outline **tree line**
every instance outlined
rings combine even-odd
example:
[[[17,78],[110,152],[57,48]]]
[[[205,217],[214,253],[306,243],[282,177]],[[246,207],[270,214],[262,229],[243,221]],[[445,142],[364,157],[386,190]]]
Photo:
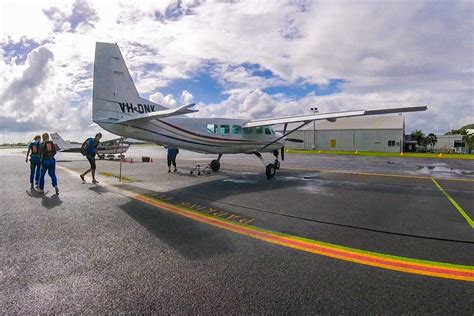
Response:
[[[428,150],[428,146],[431,147],[430,151],[433,151],[434,147],[438,141],[438,137],[433,133],[426,135],[420,130],[416,130],[411,133],[411,139],[416,141],[418,146],[420,146]],[[450,131],[447,135],[462,135],[462,140],[465,145],[468,149],[468,153],[471,153],[474,149],[474,134],[469,134],[466,128],[459,129],[454,129]]]

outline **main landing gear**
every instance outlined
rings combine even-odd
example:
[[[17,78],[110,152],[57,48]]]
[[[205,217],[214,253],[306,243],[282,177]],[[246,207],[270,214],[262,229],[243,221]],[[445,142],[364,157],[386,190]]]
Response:
[[[214,172],[215,172],[219,171],[220,167],[220,160],[222,156],[222,154],[219,154],[217,159],[211,161],[210,166],[211,170]]]
[[[280,169],[280,163],[278,159],[279,152],[277,151],[279,150],[274,150],[273,153],[275,157],[274,163],[272,163],[265,165],[265,160],[264,162],[262,155],[258,152],[253,153],[260,159],[266,168],[265,172],[268,180],[274,177],[276,173],[276,170]]]

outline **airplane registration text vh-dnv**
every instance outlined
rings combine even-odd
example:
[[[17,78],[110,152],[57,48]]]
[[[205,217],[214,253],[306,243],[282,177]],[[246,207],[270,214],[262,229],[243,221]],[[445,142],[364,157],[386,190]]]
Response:
[[[272,179],[280,165],[279,158],[284,161],[284,147],[285,141],[298,141],[287,137],[288,135],[315,120],[325,120],[334,121],[339,118],[370,115],[420,111],[426,110],[427,106],[396,108],[372,110],[362,110],[316,114],[299,116],[253,120],[243,119],[213,118],[197,118],[187,117],[182,115],[198,111],[191,109],[195,104],[189,104],[174,109],[170,109],[140,97],[117,44],[96,42],[93,85],[93,121],[106,130],[112,133],[123,136],[202,153],[216,154],[217,158],[210,163],[212,171],[218,171],[220,167],[220,159],[223,154],[235,154],[240,153],[255,154],[264,164],[267,177]],[[261,154],[263,152],[272,152],[276,158],[272,163],[266,164]],[[273,125],[284,125],[283,133],[274,132]],[[289,123],[301,123],[295,128],[287,130]]]

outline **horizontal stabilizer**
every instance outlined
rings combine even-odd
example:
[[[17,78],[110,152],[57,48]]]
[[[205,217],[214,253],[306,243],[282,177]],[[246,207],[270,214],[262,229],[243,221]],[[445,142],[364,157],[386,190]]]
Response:
[[[175,116],[192,113],[199,111],[197,110],[189,109],[195,105],[195,102],[190,104],[186,105],[173,109],[161,110],[142,114],[135,116],[116,120],[112,119],[105,119],[111,123],[116,123],[120,124],[124,123],[142,121],[149,121],[155,119],[168,117]]]

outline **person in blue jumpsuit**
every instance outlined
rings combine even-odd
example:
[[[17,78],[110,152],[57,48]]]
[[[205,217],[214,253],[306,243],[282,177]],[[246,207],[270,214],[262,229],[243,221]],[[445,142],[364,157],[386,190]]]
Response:
[[[167,159],[168,169],[168,173],[170,173],[171,171],[170,166],[171,168],[171,163],[174,167],[174,171],[173,172],[177,172],[176,161],[176,157],[179,152],[179,149],[174,147],[169,146],[167,149]]]
[[[94,138],[88,138],[83,144],[81,151],[82,154],[85,155],[90,164],[90,168],[80,175],[81,180],[84,182],[86,178],[84,178],[87,173],[91,172],[92,176],[92,183],[96,184],[99,183],[95,178],[96,165],[95,160],[95,156],[98,155],[97,147],[99,144],[102,137],[102,133],[97,133]]]
[[[40,175],[41,164],[40,155],[40,143],[41,137],[40,135],[36,135],[31,143],[29,144],[28,149],[26,156],[25,162],[28,162],[28,156],[30,156],[30,181],[31,189],[38,186]]]
[[[54,157],[56,153],[56,146],[53,142],[49,140],[49,133],[43,133],[42,136],[43,141],[41,144],[40,152],[41,162],[41,171],[39,183],[39,188],[38,193],[44,193],[44,189],[45,175],[47,171],[52,181],[52,185],[55,189],[56,195],[59,195],[59,190],[57,184],[57,178],[55,172],[56,161]]]

